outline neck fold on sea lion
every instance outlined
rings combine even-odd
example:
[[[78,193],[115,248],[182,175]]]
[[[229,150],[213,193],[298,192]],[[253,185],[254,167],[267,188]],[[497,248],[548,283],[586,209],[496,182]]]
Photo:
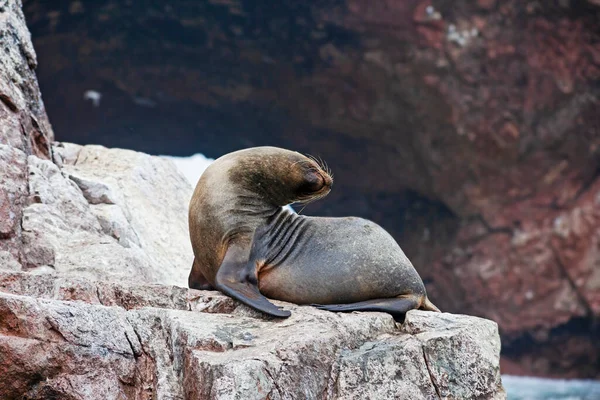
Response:
[[[222,220],[226,221],[226,229],[224,233],[227,241],[242,239],[251,240],[255,230],[259,226],[264,224],[280,212],[283,208],[272,205],[255,196],[241,195],[234,199],[230,202],[231,206],[223,208],[219,213]]]

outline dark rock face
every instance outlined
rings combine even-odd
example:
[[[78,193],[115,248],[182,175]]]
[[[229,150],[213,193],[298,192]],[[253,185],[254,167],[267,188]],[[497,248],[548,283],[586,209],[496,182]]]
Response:
[[[506,354],[529,374],[599,377],[600,361],[595,320],[600,314],[600,118],[597,113],[600,93],[600,9],[597,1],[435,1],[419,0],[374,2],[359,0],[305,2],[181,1],[175,5],[148,1],[46,2],[26,0],[25,10],[40,59],[39,78],[60,140],[128,147],[153,153],[188,154],[199,150],[212,157],[242,147],[265,144],[281,145],[324,157],[337,175],[332,195],[308,211],[319,214],[354,214],[374,219],[394,234],[427,282],[431,299],[444,309],[489,317],[499,322]],[[22,176],[21,153],[0,153],[0,160],[14,160],[10,176]],[[1,96],[0,111],[13,114],[16,102]],[[15,224],[2,218],[0,236],[11,237]],[[10,190],[18,197],[26,189],[17,185]],[[47,126],[45,119],[37,117],[39,127]],[[3,207],[4,216],[16,211]]]

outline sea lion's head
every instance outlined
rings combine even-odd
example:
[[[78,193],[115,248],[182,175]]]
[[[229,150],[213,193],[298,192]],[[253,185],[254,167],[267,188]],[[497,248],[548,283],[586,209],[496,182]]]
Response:
[[[332,175],[324,162],[297,152],[274,147],[258,147],[240,151],[232,154],[234,163],[228,173],[233,183],[256,194],[269,203],[276,206],[281,206],[298,202],[309,202],[323,197],[328,194],[331,189],[333,181]]]
[[[293,202],[307,202],[316,200],[325,196],[330,192],[333,182],[333,176],[327,165],[322,161],[310,156],[305,156],[297,152],[299,159],[292,164],[293,176],[293,182],[291,182],[291,187],[296,187],[293,191],[294,198]]]

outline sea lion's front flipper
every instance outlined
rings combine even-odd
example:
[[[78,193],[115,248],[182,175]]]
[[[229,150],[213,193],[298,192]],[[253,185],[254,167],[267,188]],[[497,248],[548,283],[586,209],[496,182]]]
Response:
[[[419,307],[420,302],[418,297],[412,296],[408,297],[378,299],[346,304],[334,304],[326,305],[312,304],[315,308],[336,312],[365,311],[378,311],[388,313],[395,317],[401,317],[408,311]]]
[[[196,258],[194,258],[191,271],[188,280],[188,286],[193,289],[202,290],[213,290],[215,289],[206,278],[202,272],[197,262]]]
[[[282,310],[276,306],[260,293],[257,286],[258,282],[255,268],[251,265],[243,257],[244,252],[239,248],[235,246],[230,246],[217,273],[216,280],[216,288],[224,293],[257,310],[272,316],[285,318],[291,315],[290,311]]]

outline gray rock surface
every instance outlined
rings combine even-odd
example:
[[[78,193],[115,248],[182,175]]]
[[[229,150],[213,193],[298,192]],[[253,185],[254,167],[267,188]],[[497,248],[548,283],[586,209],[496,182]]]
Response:
[[[29,202],[28,192],[27,155],[34,154],[43,159],[49,159],[51,151],[50,146],[54,135],[44,108],[35,73],[37,62],[30,35],[26,25],[21,0],[2,0],[0,4],[0,187],[0,268],[17,270],[21,268],[22,250],[25,243],[21,235],[22,210]]]
[[[499,372],[499,340],[496,323],[475,317],[417,311],[409,312],[404,324],[397,324],[389,315],[381,313],[334,314],[312,308],[276,302],[293,310],[291,319],[276,320],[265,317],[217,292],[189,290],[173,286],[99,282],[86,279],[3,271],[0,276],[0,393],[2,399],[84,398],[89,399],[387,399],[505,399]]]
[[[54,162],[30,156],[27,161],[30,194],[33,203],[23,209],[23,237],[27,244],[24,251],[23,264],[25,270],[48,266],[57,272],[106,280],[126,280],[139,282],[187,285],[187,274],[193,260],[187,229],[187,207],[192,189],[170,161],[127,150],[109,149],[99,146],[79,146],[71,144],[55,144],[53,148]]]

